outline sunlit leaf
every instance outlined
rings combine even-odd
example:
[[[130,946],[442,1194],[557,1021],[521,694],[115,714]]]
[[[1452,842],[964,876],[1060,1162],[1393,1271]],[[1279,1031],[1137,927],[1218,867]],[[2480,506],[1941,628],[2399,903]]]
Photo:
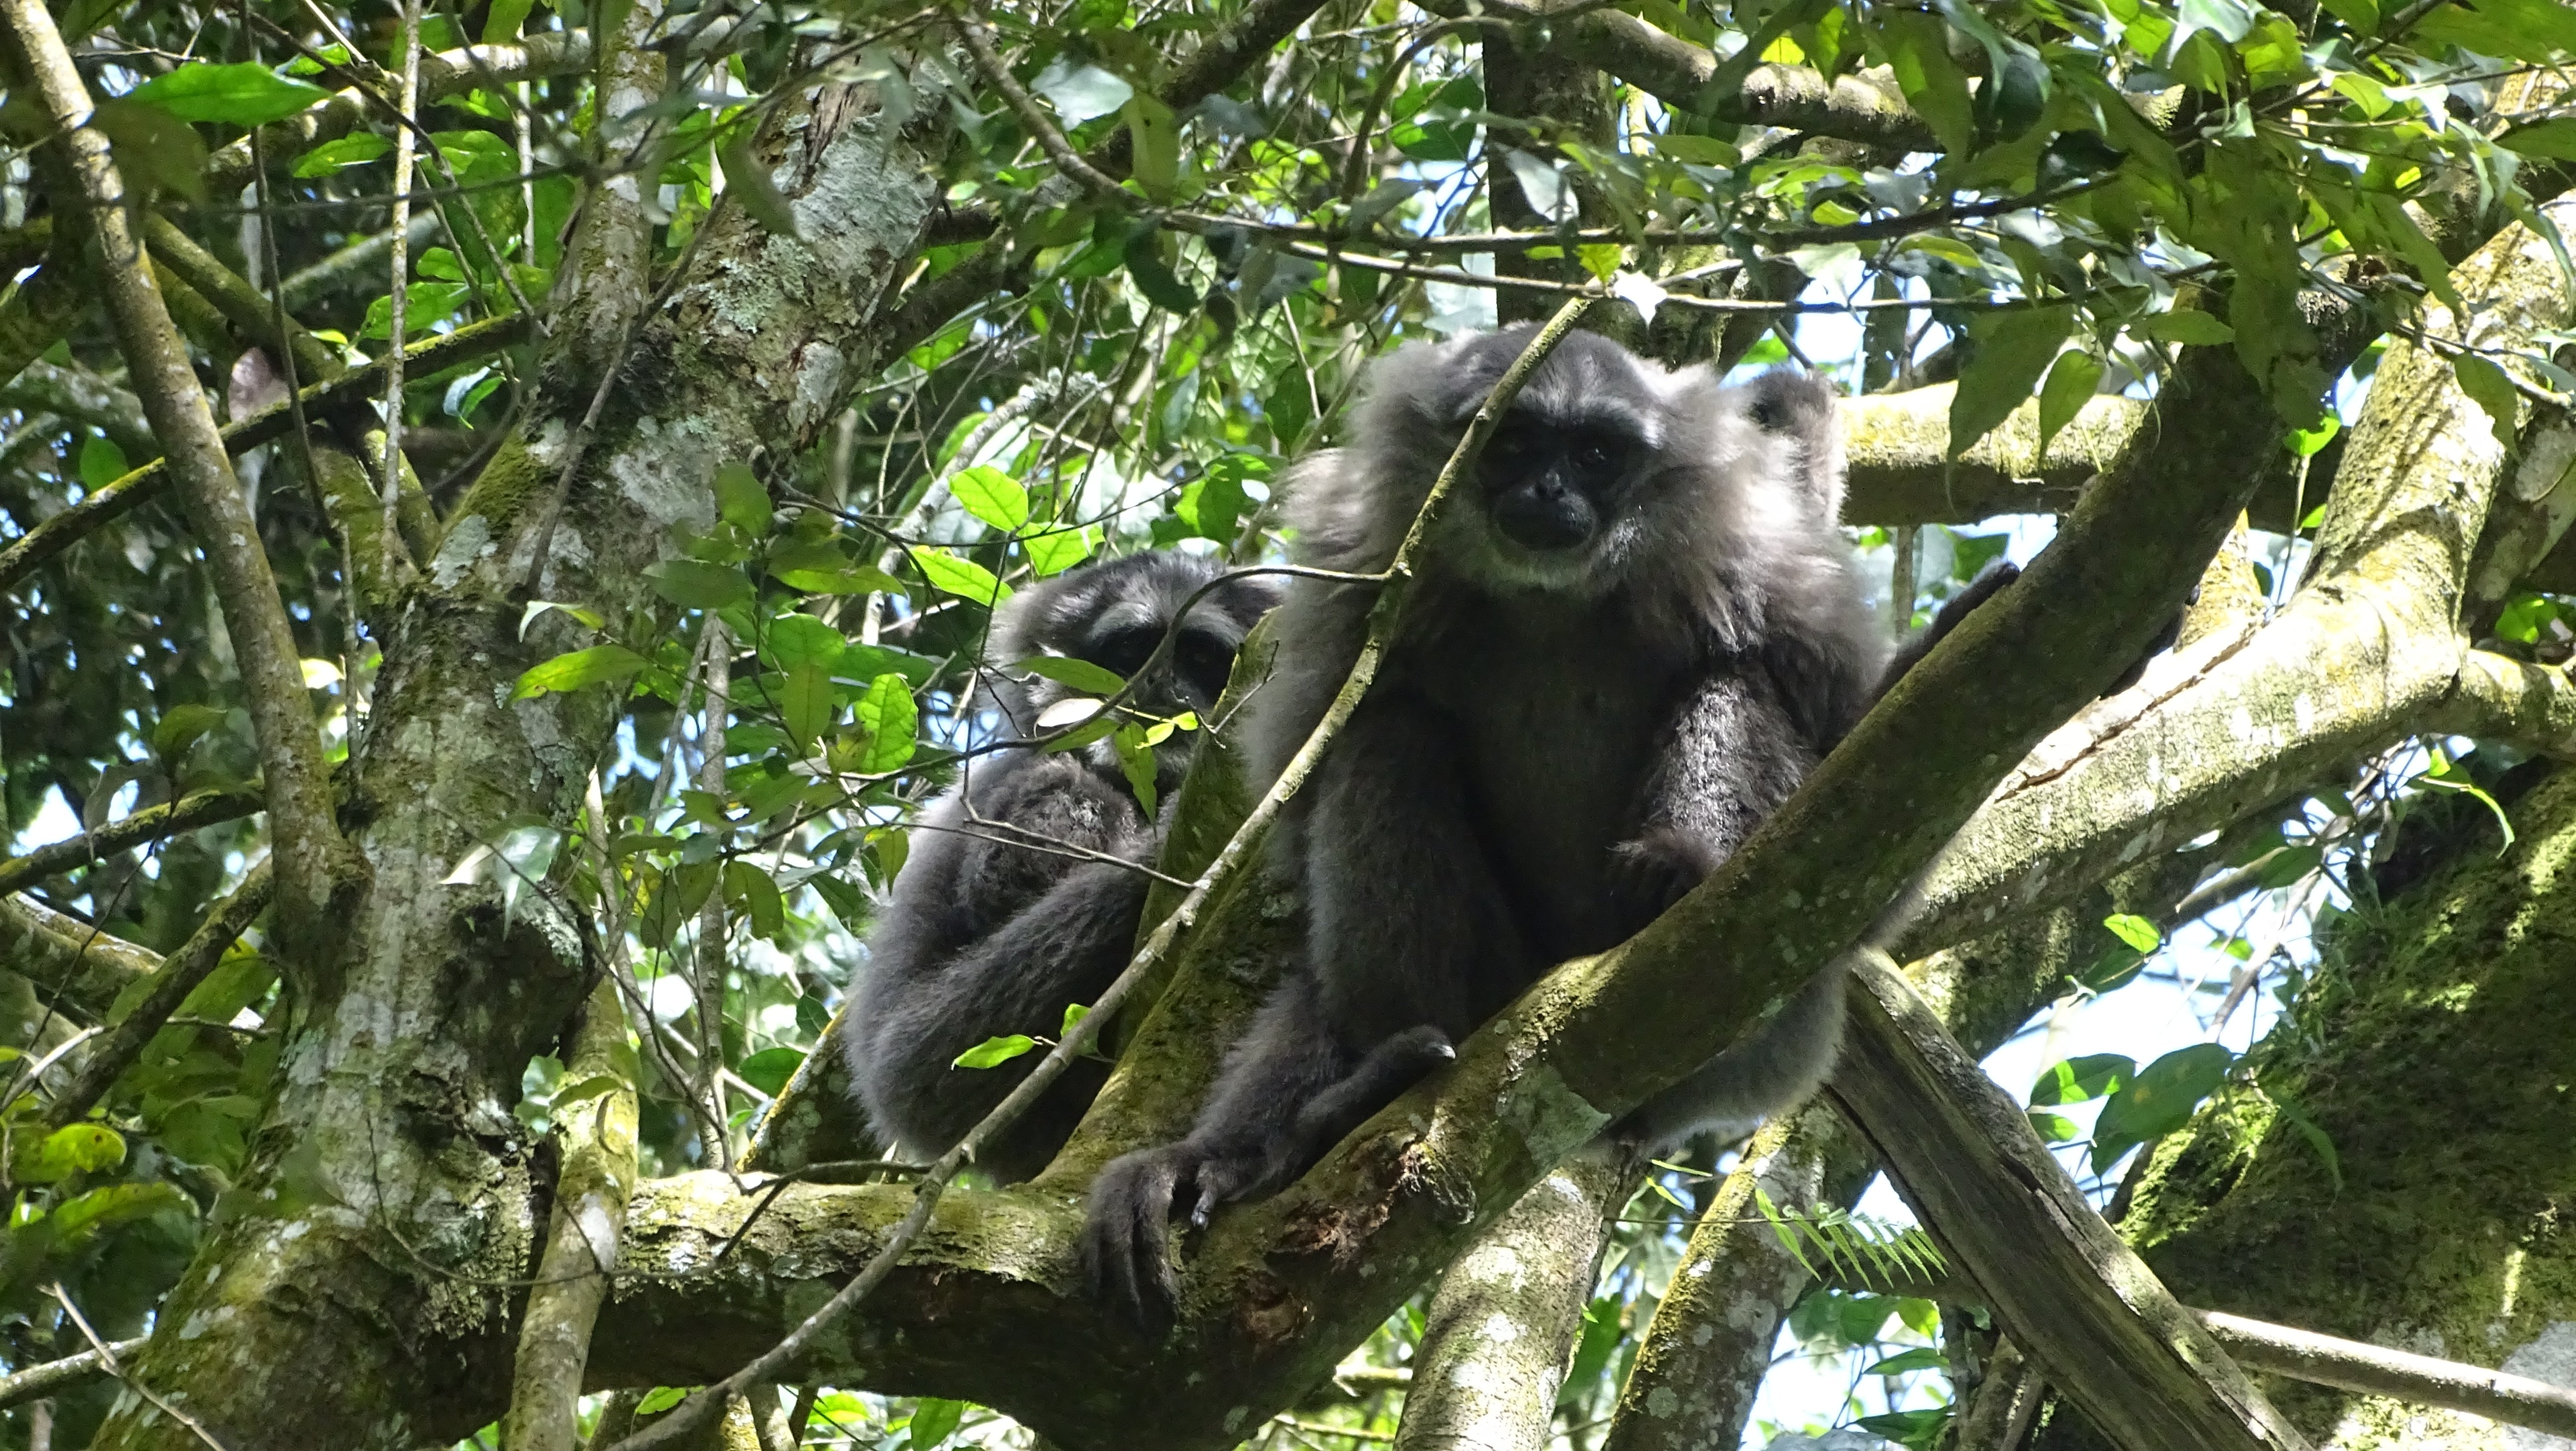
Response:
[[[622,645],[604,644],[559,655],[521,674],[512,693],[512,699],[528,699],[550,692],[567,692],[595,684],[624,679],[643,669],[649,663],[644,656]]]
[[[183,64],[132,89],[122,99],[151,105],[184,121],[250,127],[289,117],[328,97],[328,92],[307,82],[286,78],[256,63],[213,63],[200,61]]]
[[[1037,1040],[1027,1035],[1013,1034],[989,1038],[957,1056],[951,1066],[964,1069],[981,1069],[993,1067],[1027,1054],[1037,1046]]]

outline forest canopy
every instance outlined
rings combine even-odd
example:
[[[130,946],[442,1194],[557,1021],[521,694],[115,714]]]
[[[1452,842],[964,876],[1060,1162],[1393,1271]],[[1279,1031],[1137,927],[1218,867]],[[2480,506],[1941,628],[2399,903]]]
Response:
[[[2576,1435],[2576,1061],[2565,966],[2576,943],[2576,576],[2574,8],[2544,0],[1083,0],[1005,5],[483,0],[0,0],[0,808],[1,1448],[1302,1447],[2513,1448]],[[1262,682],[1258,634],[1219,706],[1049,723],[1050,749],[1105,751],[1162,837],[1130,970],[1043,1033],[994,1034],[953,1071],[1106,1080],[1063,1152],[1028,1184],[893,1152],[857,1105],[834,1025],[934,799],[1003,743],[991,687],[1007,671],[1122,700],[1120,673],[993,657],[995,615],[1048,580],[1150,549],[1275,570],[1291,463],[1342,440],[1368,363],[1402,345],[1567,315],[1666,366],[1816,372],[1841,394],[1846,533],[1892,640],[2004,557],[2025,571],[1897,688],[1741,854],[1629,944],[1556,970],[1290,1188],[1187,1236],[1180,1324],[1145,1334],[1089,1294],[1076,1256],[1084,1189],[1111,1158],[1179,1135],[1264,990],[1298,957],[1298,898],[1258,864],[1266,800],[1227,726]],[[1649,1158],[1599,1136],[1829,963],[1860,962],[1845,1057],[1815,1104],[1737,1142]],[[1176,743],[1197,761],[1173,796],[1154,765]]]

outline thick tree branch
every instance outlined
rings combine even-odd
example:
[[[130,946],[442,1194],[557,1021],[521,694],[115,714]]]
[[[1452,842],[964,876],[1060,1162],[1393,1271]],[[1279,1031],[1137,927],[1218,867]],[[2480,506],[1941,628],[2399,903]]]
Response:
[[[503,1422],[502,1441],[514,1451],[576,1451],[578,1403],[596,1315],[606,1294],[639,1170],[636,1064],[617,981],[604,975],[589,999],[565,1080],[580,1087],[553,1105],[563,1157],[547,1240],[520,1329],[511,1406]]]
[[[63,136],[52,164],[68,172],[62,203],[86,209],[85,260],[100,283],[121,352],[206,553],[259,743],[277,886],[276,936],[286,960],[310,972],[334,949],[337,925],[329,919],[361,881],[365,868],[339,833],[315,720],[308,705],[296,645],[256,529],[202,391],[146,261],[126,205],[127,195],[105,135],[89,125],[93,104],[42,0],[5,0],[0,7],[12,63],[28,79]]]
[[[156,973],[163,959],[155,953],[19,895],[0,896],[0,965],[30,980],[47,999],[92,1023],[103,1022],[116,999],[131,983]]]
[[[234,891],[216,905],[189,938],[163,960],[144,993],[104,1036],[87,1046],[76,1068],[48,1105],[45,1122],[56,1130],[84,1116],[201,982],[220,964],[226,952],[267,905],[272,889],[271,869],[264,863],[254,868]]]
[[[2217,639],[2199,661],[2162,661],[2129,697],[2100,703],[2045,743],[1977,815],[1925,885],[1926,911],[1907,938],[1916,950],[1961,938],[2006,915],[2053,904],[2112,871],[2222,826],[2407,734],[2433,727],[2456,694],[2464,710],[2479,709],[2495,682],[2462,680],[2463,651],[2453,621],[2476,539],[2509,463],[2481,408],[2460,392],[2446,357],[2403,340],[2390,349],[2346,452],[2305,586],[2285,611],[2232,653]],[[2426,330],[2511,352],[2570,316],[2551,251],[2543,241],[2517,224],[2457,268],[2453,278],[2474,309],[2465,324],[2434,304]],[[2244,430],[2217,423],[2205,410],[2154,455],[2178,469],[2241,470]],[[2576,204],[2551,205],[2562,226],[2576,217]],[[2545,733],[2552,710],[2544,696],[2533,719]],[[2225,400],[2207,388],[2198,394],[2212,410]]]
[[[1575,1155],[1549,1173],[1449,1268],[1432,1298],[1395,1444],[1402,1451],[1473,1448],[1477,1451],[1544,1451],[1549,1446],[1560,1383],[1591,1297],[1609,1220],[1637,1188],[1639,1160],[1603,1141]]]
[[[160,451],[135,395],[78,365],[58,365],[39,359],[28,363],[9,384],[0,385],[0,401],[25,410],[41,410],[97,428],[130,459],[150,459]]]
[[[54,251],[36,273],[24,280],[0,305],[0,380],[15,379],[20,372],[64,336],[92,299],[78,279],[76,265],[69,260],[67,240],[57,238]]]
[[[139,1337],[128,1340],[109,1342],[101,1349],[90,1349],[0,1377],[0,1408],[24,1404],[106,1374],[108,1358],[128,1358],[142,1348],[145,1339]]]
[[[2535,753],[2561,759],[2576,759],[2576,685],[2564,667],[2532,664],[2492,652],[2472,649],[2464,653],[2450,694],[2425,721],[2426,730],[2509,742]]]
[[[347,371],[341,360],[301,326],[288,318],[285,338],[279,338],[273,302],[159,213],[145,214],[145,237],[153,257],[202,296],[221,317],[243,336],[276,356],[282,349],[291,353],[298,382],[325,382]]]
[[[40,566],[101,527],[160,494],[172,478],[165,460],[156,459],[135,469],[33,528],[0,550],[0,590],[10,590]],[[488,355],[526,339],[530,320],[514,314],[464,326],[411,351],[410,362],[416,368],[444,367]],[[383,366],[380,361],[302,389],[300,398],[307,411],[319,411],[362,399],[383,383]],[[223,447],[234,456],[287,435],[293,425],[293,408],[281,401],[221,430]]]
[[[2559,1438],[2576,1438],[2576,1389],[2474,1365],[2443,1360],[2208,1310],[2191,1311],[2236,1360],[2247,1367],[2306,1382],[2469,1413],[2511,1425],[2526,1426]]]
[[[1973,1278],[2016,1340],[2038,1358],[2053,1385],[2073,1398],[2116,1445],[2144,1451],[2214,1451],[2225,1446],[2303,1448],[2308,1444],[2272,1407],[2083,1197],[2020,1110],[1951,1038],[1933,1012],[1890,965],[1864,963],[1855,974],[1847,1038],[1830,1090],[1853,1115],[1930,1231]]]
[[[144,808],[94,830],[39,847],[20,857],[0,859],[0,894],[12,893],[68,871],[180,833],[245,817],[265,809],[265,796],[258,789],[206,789],[165,804]]]

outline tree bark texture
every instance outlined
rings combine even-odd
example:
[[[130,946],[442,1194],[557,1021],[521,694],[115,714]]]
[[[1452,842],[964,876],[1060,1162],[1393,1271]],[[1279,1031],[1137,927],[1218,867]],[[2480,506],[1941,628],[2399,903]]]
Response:
[[[2235,1088],[2212,1101],[2192,1127],[2155,1147],[2123,1227],[2177,1295],[2210,1308],[2564,1384],[2576,1384],[2576,1248],[2561,1225],[2576,1163],[2576,1001],[2567,990],[2567,964],[2576,958],[2576,773],[2561,769],[2509,807],[2517,838],[2510,848],[2474,801],[2402,827],[2397,857],[2379,873],[2393,885],[2436,861],[2431,876],[2335,921],[2314,983],[2256,1053],[2255,1079],[2312,1118],[2334,1147],[2333,1168],[2295,1124],[2260,1093]],[[2561,1443],[2454,1412],[2272,1380],[2275,1401],[2324,1444],[2346,1451],[2438,1446],[2455,1451],[2532,1451]],[[2054,1451],[2091,1444],[2054,1422],[2040,1444]]]
[[[873,370],[877,308],[913,248],[930,200],[922,133],[884,128],[864,86],[809,89],[772,121],[754,148],[799,217],[800,239],[769,234],[737,208],[713,218],[691,266],[657,314],[640,252],[615,228],[615,183],[566,258],[582,279],[543,356],[531,413],[459,503],[385,645],[373,712],[353,753],[355,837],[375,876],[326,973],[294,1006],[276,1101],[258,1135],[242,1212],[214,1231],[163,1312],[138,1374],[183,1402],[231,1447],[409,1447],[456,1437],[494,1416],[508,1387],[514,1303],[544,1232],[550,1194],[527,1134],[507,1111],[529,1056],[548,1051],[597,970],[562,899],[534,893],[506,923],[495,887],[444,883],[456,861],[528,814],[572,830],[618,709],[604,690],[512,700],[513,683],[528,666],[593,641],[557,611],[520,637],[522,592],[586,602],[612,618],[657,607],[641,571],[670,548],[675,526],[711,524],[716,467],[810,446],[852,380]],[[181,1448],[195,1439],[146,1407],[128,1406],[101,1433],[100,1448]],[[617,72],[612,107],[659,99],[645,79]],[[582,427],[612,361],[623,362],[592,427]]]

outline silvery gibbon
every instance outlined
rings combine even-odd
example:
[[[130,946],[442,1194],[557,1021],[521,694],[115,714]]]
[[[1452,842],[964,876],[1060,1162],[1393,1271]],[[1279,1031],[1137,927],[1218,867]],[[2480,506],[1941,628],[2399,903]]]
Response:
[[[1161,844],[1161,826],[1140,804],[1112,744],[1105,740],[1065,753],[1018,745],[967,760],[960,783],[924,812],[890,900],[868,940],[868,960],[855,976],[842,1039],[856,1088],[878,1137],[893,1153],[924,1161],[947,1151],[1040,1061],[1033,1055],[980,1070],[952,1066],[960,1054],[997,1035],[1056,1036],[1068,1005],[1091,1003],[1129,961],[1149,882],[1124,862],[1151,867]],[[1132,709],[1149,717],[1208,711],[1221,696],[1245,633],[1280,597],[1273,579],[1238,575],[1188,602],[1225,573],[1215,560],[1155,551],[1081,567],[1019,592],[996,619],[987,650],[989,691],[1006,739],[1023,742],[1039,732],[1041,715],[1083,693],[1012,665],[1034,656],[1069,656],[1133,679]],[[1106,1077],[1098,1063],[1079,1060],[1029,1112],[978,1154],[978,1167],[1005,1182],[1031,1177],[1055,1155]],[[1155,748],[1158,803],[1168,806],[1185,773],[1198,732],[1176,731]],[[1174,637],[1164,663],[1145,668],[1167,633]]]
[[[1280,821],[1271,861],[1302,886],[1309,915],[1307,953],[1232,1048],[1189,1135],[1115,1160],[1092,1187],[1082,1257],[1096,1290],[1150,1324],[1171,1304],[1168,1219],[1278,1190],[1558,961],[1607,949],[1638,931],[1735,851],[1901,672],[2015,573],[1999,565],[1958,593],[1919,637],[1893,653],[1838,524],[1845,472],[1831,388],[1792,371],[1729,387],[1705,366],[1669,371],[1600,336],[1576,331],[1533,374],[1460,489],[1444,505],[1376,682]],[[1286,481],[1286,510],[1300,564],[1362,574],[1384,571],[1466,425],[1532,335],[1522,327],[1398,351],[1375,365],[1344,447],[1309,458]],[[1843,982],[1819,977],[1748,1037],[1618,1129],[1661,1146],[1707,1128],[1738,1133],[1812,1092],[1839,1048]],[[1337,694],[1365,635],[1374,586],[1300,577],[1281,606],[1275,672],[1246,709],[1254,779],[1275,779]]]

